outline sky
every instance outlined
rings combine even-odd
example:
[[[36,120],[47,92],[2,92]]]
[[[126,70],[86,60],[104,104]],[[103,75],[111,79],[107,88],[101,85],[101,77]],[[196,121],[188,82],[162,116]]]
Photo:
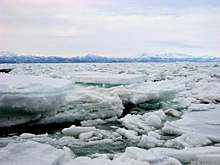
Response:
[[[198,56],[203,55],[207,55],[220,57],[220,0],[120,0],[0,0],[0,51],[4,51],[13,52],[20,55],[26,55],[28,54],[49,56],[53,55],[66,57],[79,56],[84,56],[87,54],[92,54],[110,57],[128,57],[135,56],[144,52],[149,53],[184,53]]]

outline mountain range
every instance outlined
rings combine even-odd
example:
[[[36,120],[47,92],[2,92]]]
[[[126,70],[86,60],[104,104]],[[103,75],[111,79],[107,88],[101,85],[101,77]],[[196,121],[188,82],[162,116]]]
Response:
[[[48,56],[18,55],[11,52],[0,51],[0,63],[84,63],[88,62],[93,63],[91,62],[98,63],[109,63],[122,62],[120,63],[127,62],[220,62],[220,58],[218,57],[204,56],[200,56],[198,57],[186,54],[180,53],[171,53],[157,54],[153,54],[145,53],[145,52],[134,57],[107,57],[90,54],[88,54],[85,56],[81,57],[77,56],[68,58],[64,57],[54,56]]]

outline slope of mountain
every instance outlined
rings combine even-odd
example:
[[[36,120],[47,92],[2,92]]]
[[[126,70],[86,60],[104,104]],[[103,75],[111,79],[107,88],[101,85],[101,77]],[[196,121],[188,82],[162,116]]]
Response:
[[[69,58],[54,56],[48,56],[50,57],[42,56],[22,55],[18,55],[11,52],[0,51],[0,63],[78,63],[89,62],[103,63],[124,62],[220,62],[220,58],[216,57],[205,56],[195,57],[191,55],[179,53],[171,53],[157,54],[153,54],[143,53],[131,58],[122,58],[124,57],[112,58],[106,57],[90,54],[85,55],[87,56],[80,57],[78,56]]]
[[[137,57],[142,58],[193,58],[193,56],[191,55],[180,53],[171,53],[157,54],[153,54],[145,53],[145,52],[143,53],[138,55]]]

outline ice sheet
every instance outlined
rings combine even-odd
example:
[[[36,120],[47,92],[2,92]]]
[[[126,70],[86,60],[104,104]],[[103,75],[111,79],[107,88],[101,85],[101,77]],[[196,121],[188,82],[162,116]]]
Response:
[[[108,159],[99,158],[93,159],[86,157],[80,157],[78,158],[77,158],[73,160],[72,160],[65,164],[66,165],[84,165],[88,164],[88,161],[90,165],[130,165],[130,163],[115,161],[111,161]],[[144,164],[147,165],[149,164]]]
[[[4,74],[0,74],[0,113],[1,115],[0,126],[7,126],[24,123],[33,120],[38,120],[43,114],[48,113],[54,112],[62,106],[64,100],[64,96],[68,93],[73,90],[73,85],[71,81],[58,79],[53,79],[49,77],[39,76],[33,76]]]
[[[20,164],[25,165],[29,165],[42,164],[46,165],[59,164],[64,157],[65,154],[63,150],[59,149],[57,149],[47,144],[42,144],[32,141],[27,141],[29,142],[19,143],[11,143],[9,144],[5,147],[0,149],[0,164],[3,165],[16,165]]]
[[[146,81],[146,75],[140,74],[114,74],[95,72],[83,72],[81,73],[76,73],[73,75],[73,79],[76,83],[87,84],[101,85],[105,86],[114,85],[125,85],[134,83],[138,83]]]
[[[212,158],[211,157],[216,158],[214,159],[205,163],[211,163],[218,164],[218,158],[215,157],[220,154],[220,148],[218,147],[206,147],[200,148],[202,147],[194,148],[189,148],[181,150],[172,149],[166,148],[155,148],[147,150],[142,149],[134,147],[127,147],[125,153],[122,154],[122,155],[115,159],[115,160],[119,161],[128,162],[137,161],[142,162],[146,162],[154,164],[161,164],[166,162],[168,164],[181,165],[181,163],[189,163],[193,161],[196,161],[205,162],[205,160],[201,158],[203,154],[204,155],[210,155],[206,157]],[[171,158],[176,158],[174,159],[169,159]]]
[[[220,122],[219,118],[220,110],[216,104],[215,108],[216,107],[215,109],[210,109],[206,111],[192,111],[194,112],[188,111],[187,110],[180,120],[169,122],[168,120],[164,125],[164,126],[162,130],[167,133],[172,134],[180,135],[184,133],[188,133],[192,132],[199,133],[203,135],[209,139],[214,142],[220,142]]]
[[[75,137],[67,136],[61,132],[40,135],[24,132],[19,136],[0,138],[0,151],[5,155],[14,155],[13,150],[18,147],[29,152],[26,146],[34,141],[52,147],[53,160],[59,160],[60,164],[84,164],[88,161],[92,164],[126,164],[147,165],[151,164],[155,165],[166,164],[180,165],[181,163],[190,164],[208,164],[217,165],[219,161],[220,124],[219,122],[220,84],[219,64],[209,63],[150,63],[115,64],[4,64],[5,68],[14,68],[9,74],[1,73],[0,86],[0,112],[0,122],[8,126],[24,123],[40,124],[70,122],[88,120],[80,123],[84,126],[97,127],[96,131],[82,132]],[[84,80],[83,84],[74,84],[78,76]],[[60,148],[64,155],[62,159],[55,154]],[[16,158],[21,164],[24,156],[18,154]],[[120,116],[126,106],[126,116]],[[3,108],[6,104],[11,107],[7,110]],[[36,160],[33,153],[29,159]],[[139,81],[143,75],[147,79]],[[40,152],[45,147],[41,146]],[[109,124],[107,118],[111,118]],[[6,113],[9,109],[11,113]]]
[[[97,131],[95,127],[77,127],[74,125],[72,125],[72,126],[68,128],[64,128],[62,131],[63,134],[65,135],[78,137],[81,133],[91,132],[95,132]]]

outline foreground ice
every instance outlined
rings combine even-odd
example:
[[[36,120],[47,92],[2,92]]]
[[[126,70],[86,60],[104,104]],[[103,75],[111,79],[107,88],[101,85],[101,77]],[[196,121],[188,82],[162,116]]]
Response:
[[[37,120],[42,116],[48,113],[53,113],[60,108],[64,101],[64,97],[68,92],[73,90],[73,85],[71,81],[58,79],[54,80],[54,79],[48,77],[38,76],[31,76],[4,74],[0,74],[0,108],[0,126],[10,126],[12,125],[21,124],[32,121]]]
[[[217,106],[213,109],[206,109],[206,111],[195,111],[193,112],[189,111],[185,111],[185,113],[180,120],[170,122],[168,121],[164,124],[163,131],[163,132],[171,134],[180,135],[184,133],[195,133],[193,132],[199,133],[214,142],[220,142],[220,128],[219,130],[220,122],[219,117],[220,111],[219,106]]]
[[[180,150],[167,148],[155,148],[147,150],[135,147],[127,147],[125,152],[114,156],[113,160],[110,160],[108,156],[104,154],[100,155],[94,155],[93,159],[86,157],[78,157],[76,158],[74,154],[69,148],[65,147],[61,149],[57,149],[47,144],[42,144],[37,142],[31,141],[26,141],[24,142],[10,143],[5,147],[0,150],[1,155],[0,159],[0,163],[3,165],[11,164],[9,165],[20,164],[27,165],[34,164],[43,164],[47,165],[58,164],[66,165],[75,164],[79,164],[81,165],[89,163],[90,164],[101,164],[112,165],[110,164],[123,165],[131,164],[140,165],[147,165],[151,164],[156,165],[163,164],[176,165],[180,165],[183,163],[191,163],[195,162],[199,164],[219,165],[220,147],[208,147],[188,148]]]
[[[29,141],[28,142],[20,143],[11,143],[4,148],[0,150],[0,163],[3,165],[15,165],[19,164],[26,165],[43,164],[45,165],[60,164],[62,159],[64,158],[65,153],[62,149],[57,149],[49,145],[37,143],[38,142]]]
[[[193,161],[197,161],[197,164],[201,164],[205,163],[212,165],[218,165],[219,163],[220,149],[219,147],[207,147],[199,148],[201,147],[195,148],[189,148],[181,150],[172,149],[166,148],[157,148],[146,150],[134,147],[128,147],[124,153],[115,160],[126,162],[148,162],[151,164],[166,164],[179,165],[182,163],[189,163]],[[206,155],[206,158],[212,160],[207,161],[203,159],[202,158],[203,155]]]
[[[220,86],[219,64],[207,63],[171,63],[167,64],[140,63],[136,64],[14,64],[0,66],[14,69],[8,74],[0,73],[0,127],[6,127],[9,132],[12,125],[19,127],[20,123],[24,126],[37,124],[41,129],[48,124],[79,121],[79,126],[64,126],[52,133],[47,133],[40,135],[28,132],[23,132],[10,137],[0,138],[0,164],[87,164],[114,164],[124,165],[128,164],[145,165],[178,165],[182,164],[193,165],[218,165],[220,161],[220,124],[219,120]],[[49,150],[51,154],[43,154]],[[147,80],[141,78],[147,76]]]
[[[15,74],[16,69],[13,70],[11,74],[1,74],[0,80],[1,79],[5,80],[0,82],[0,92],[1,98],[0,103],[2,108],[0,113],[2,113],[0,126],[2,127],[26,123],[34,121],[40,124],[71,122],[79,120],[84,120],[100,118],[108,118],[121,115],[123,113],[124,105],[131,103],[137,105],[139,103],[141,108],[148,109],[148,102],[166,102],[174,98],[179,92],[184,90],[185,88],[184,84],[173,81],[166,81],[154,83],[150,81],[146,83],[144,78],[147,75],[138,73],[128,74],[116,74],[98,73],[98,76],[89,72],[85,76],[85,72],[83,75],[89,79],[91,83],[100,84],[97,82],[92,82],[93,78],[101,83],[111,84],[129,84],[108,88],[101,88],[97,86],[88,86],[83,85],[75,84],[73,87],[73,83],[80,74],[70,71],[69,76],[62,76],[63,73],[58,74],[61,76],[51,76],[52,73],[44,74],[42,67],[37,73],[35,72],[31,75]],[[12,114],[19,114],[16,117]],[[39,75],[40,70],[43,74]],[[106,76],[111,75],[110,78]],[[160,107],[164,106],[162,103]],[[28,66],[28,72],[30,69]],[[106,78],[101,78],[103,76]]]

